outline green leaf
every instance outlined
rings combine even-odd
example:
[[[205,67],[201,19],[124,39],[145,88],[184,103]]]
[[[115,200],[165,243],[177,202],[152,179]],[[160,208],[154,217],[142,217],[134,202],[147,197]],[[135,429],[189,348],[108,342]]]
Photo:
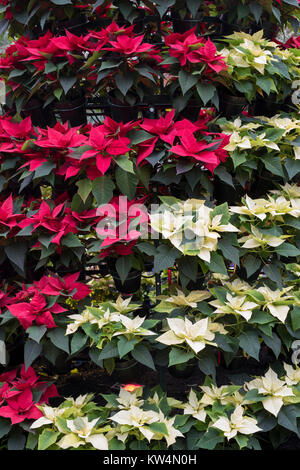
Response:
[[[284,174],[281,161],[281,158],[273,155],[274,154],[271,154],[263,156],[262,155],[261,159],[265,166],[267,170],[274,174],[275,175],[280,176],[284,178]]]
[[[277,334],[274,331],[272,334],[272,337],[270,337],[262,333],[262,336],[264,341],[269,348],[273,351],[276,358],[277,360],[281,351],[281,341]]]
[[[118,349],[115,343],[111,342],[109,343],[107,343],[103,348],[99,356],[99,360],[107,359],[111,358],[118,357],[119,353],[118,354]]]
[[[117,345],[119,356],[121,360],[129,352],[133,350],[138,341],[138,339],[129,340],[124,336],[119,336],[119,339]]]
[[[158,273],[164,270],[164,269],[172,267],[174,265],[176,258],[180,256],[180,252],[176,249],[162,244],[157,248],[157,251],[154,257],[154,273]]]
[[[182,349],[173,347],[175,348],[171,348],[171,350],[169,354],[169,367],[179,364],[187,363],[188,361],[194,357],[194,353],[188,352]]]
[[[139,343],[131,353],[134,359],[144,365],[155,371],[156,371],[155,365],[154,364],[153,359],[147,347],[141,343]]]
[[[184,95],[197,83],[198,79],[193,75],[189,73],[184,70],[180,70],[178,77],[179,82],[183,95]]]
[[[277,417],[279,425],[293,432],[300,438],[300,434],[298,430],[297,419],[300,415],[299,411],[299,407],[296,405],[288,405],[290,406],[285,406],[281,408]]]
[[[250,2],[249,7],[250,10],[254,17],[256,21],[256,23],[258,23],[261,17],[261,15],[263,11],[263,6],[258,3],[254,2]]]
[[[39,437],[38,442],[38,450],[45,450],[55,443],[60,433],[59,431],[54,431],[48,428],[49,429],[44,429]]]
[[[298,160],[293,160],[289,158],[288,157],[285,161],[285,168],[287,172],[290,179],[294,178],[300,171],[300,161]]]
[[[206,83],[208,84],[202,83],[198,83],[196,88],[199,96],[201,99],[204,105],[204,106],[213,98],[215,91],[216,90],[214,85],[212,84]]]
[[[86,345],[87,339],[86,335],[82,332],[81,331],[77,331],[72,337],[71,342],[71,353],[72,355],[76,353]]]
[[[148,425],[151,431],[161,434],[169,436],[168,435],[168,431],[166,426],[165,423],[161,422],[155,422]]]
[[[295,332],[300,329],[300,307],[294,306],[292,311],[291,312],[291,319],[293,331],[295,331]]]
[[[58,327],[57,327],[48,332],[47,335],[54,345],[58,348],[64,351],[68,354],[70,353],[69,346],[69,337],[65,335],[65,329]]]
[[[113,182],[110,178],[106,176],[102,176],[102,177],[97,178],[93,181],[92,186],[92,192],[95,198],[98,205],[101,206],[102,204],[106,204],[111,200],[113,196],[113,192],[115,188],[115,184]]]
[[[45,176],[47,176],[56,168],[56,164],[53,163],[49,161],[46,161],[39,167],[35,170],[34,175],[34,179],[41,178]]]
[[[30,340],[25,343],[24,352],[24,358],[25,368],[26,372],[27,370],[38,356],[41,354],[42,350],[42,345],[33,340]]]
[[[115,161],[118,166],[126,172],[133,174],[134,174],[134,170],[132,161],[131,161],[127,155],[119,155],[121,156],[117,156],[114,161]]]
[[[12,264],[16,266],[22,273],[24,276],[25,272],[25,260],[27,251],[27,247],[26,243],[22,242],[17,242],[5,246],[4,251],[6,255]]]
[[[128,91],[132,86],[134,82],[134,74],[127,72],[126,75],[122,74],[123,73],[118,73],[115,78],[115,82],[118,89],[120,90],[124,97],[126,95]]]
[[[42,337],[43,337],[47,330],[47,327],[44,325],[37,326],[35,325],[28,328],[27,328],[26,332],[27,332],[29,337],[38,343],[39,343]]]
[[[289,257],[295,257],[299,255],[300,255],[300,250],[295,246],[289,243],[285,242],[279,246],[275,249],[276,253],[280,255],[280,256]]]
[[[7,419],[0,417],[0,439],[4,436],[8,434],[8,433],[11,429],[11,424],[9,419]]]
[[[127,278],[129,273],[132,266],[131,258],[128,256],[121,256],[123,257],[119,257],[116,262],[116,269],[119,276],[121,280],[121,283],[124,284],[124,283]]]
[[[224,438],[220,434],[220,432],[215,429],[211,428],[209,428],[207,432],[203,434],[203,435],[199,440],[197,443],[197,448],[211,450],[215,449],[216,445],[222,442],[223,442]]]
[[[248,329],[243,333],[239,336],[239,342],[240,346],[245,352],[258,361],[259,359],[260,346],[259,337],[257,331]]]
[[[76,182],[76,186],[78,186],[78,193],[84,203],[86,202],[87,198],[91,192],[92,190],[92,181],[86,178],[87,179],[80,180]]]
[[[66,96],[68,92],[72,87],[73,87],[77,80],[77,78],[76,76],[73,76],[69,77],[60,77],[60,83],[62,87],[65,94]]]
[[[244,264],[246,269],[248,279],[252,274],[253,274],[260,269],[261,265],[261,260],[251,255],[247,255],[244,260]]]
[[[222,256],[215,252],[211,252],[211,257],[209,265],[211,271],[215,273],[220,273],[225,275],[229,274],[227,272],[226,264],[225,266],[224,260]]]
[[[271,89],[274,84],[273,80],[271,78],[263,76],[256,78],[256,83],[268,96],[270,93]]]

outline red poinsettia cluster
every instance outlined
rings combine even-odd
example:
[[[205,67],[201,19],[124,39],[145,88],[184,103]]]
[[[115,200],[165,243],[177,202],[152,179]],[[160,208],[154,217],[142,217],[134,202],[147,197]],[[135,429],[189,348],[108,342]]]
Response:
[[[84,283],[78,282],[79,272],[73,274],[69,274],[64,277],[56,275],[45,275],[39,280],[30,285],[23,285],[23,288],[13,295],[3,294],[5,296],[6,306],[12,315],[16,317],[25,330],[34,324],[37,325],[44,325],[48,328],[55,328],[56,326],[53,316],[64,312],[67,310],[61,305],[67,297],[78,301],[87,297],[90,292],[90,288]]]
[[[35,420],[43,415],[37,406],[44,404],[48,404],[49,398],[58,396],[56,386],[40,380],[32,367],[28,367],[27,371],[24,364],[19,372],[17,369],[6,372],[0,375],[0,416],[6,418],[10,419],[12,425],[24,422],[26,420]],[[33,398],[37,395],[39,398]]]
[[[193,64],[199,64],[203,65],[205,69],[203,73],[208,75],[214,73],[218,73],[227,68],[227,66],[221,55],[217,53],[217,49],[214,43],[210,40],[195,34],[196,27],[184,33],[172,33],[164,37],[165,44],[168,49],[169,55],[178,59],[181,67],[183,67],[190,63]]]
[[[67,123],[63,124],[57,123],[53,128],[41,129],[32,127],[30,117],[19,123],[15,123],[9,118],[0,118],[0,150],[2,154],[2,161],[13,156],[18,156],[22,162],[19,168],[28,168],[30,172],[34,172],[44,164],[52,162],[54,175],[63,176],[66,180],[72,177],[81,178],[86,177],[92,181],[106,174],[112,165],[118,164],[118,158],[126,156],[139,166],[147,163],[146,158],[153,153],[155,148],[164,152],[166,160],[171,157],[175,159],[183,158],[202,163],[213,172],[220,162],[226,159],[227,153],[221,149],[227,144],[228,136],[221,134],[207,134],[205,124],[209,119],[207,113],[204,117],[199,115],[198,121],[192,123],[189,119],[175,120],[175,111],[173,110],[158,119],[151,119],[123,124],[106,117],[101,125],[70,128]],[[23,228],[33,222],[35,228],[42,226],[56,234],[55,242],[60,240],[68,226],[70,231],[76,232],[73,216],[69,212],[61,218],[63,205],[55,207],[54,213],[45,201],[36,213],[19,225]],[[138,134],[141,130],[146,131],[144,139],[139,139],[137,144],[131,144],[130,134],[133,130]],[[11,207],[11,202],[7,201],[4,210],[7,215],[3,214],[3,222],[7,224],[6,217],[12,216]],[[15,215],[11,221],[11,225],[20,220]]]

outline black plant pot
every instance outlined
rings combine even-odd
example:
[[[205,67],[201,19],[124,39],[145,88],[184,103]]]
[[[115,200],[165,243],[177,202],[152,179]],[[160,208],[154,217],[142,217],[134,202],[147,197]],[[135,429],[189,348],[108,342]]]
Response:
[[[87,19],[84,15],[80,15],[70,19],[62,20],[58,21],[56,28],[55,27],[56,31],[59,35],[63,35],[65,34],[65,30],[67,30],[73,34],[79,36],[87,33]]]
[[[115,285],[116,288],[120,293],[125,294],[132,294],[139,290],[141,283],[141,272],[136,270],[131,270],[128,275],[127,279],[126,279],[123,284],[116,270],[110,269],[110,274],[112,275]]]
[[[188,119],[192,121],[196,121],[199,119],[199,115],[202,105],[200,101],[195,99],[190,99],[192,100],[189,100],[185,108],[181,111],[180,112],[178,117],[181,119]]]
[[[195,27],[196,27],[195,32],[196,36],[201,34],[201,23],[203,23],[203,19],[182,19],[174,17],[172,21],[173,27],[173,32],[182,34],[191,29]]]
[[[192,359],[186,363],[175,365],[168,368],[169,373],[174,377],[177,378],[186,378],[191,376],[195,370],[196,368],[197,363],[196,359]]]
[[[56,104],[56,108],[59,116],[63,123],[69,121],[71,126],[73,127],[85,125],[87,124],[86,107],[86,100],[85,96],[83,96],[70,101],[60,102]]]
[[[21,114],[23,118],[30,116],[33,125],[38,127],[45,128],[48,126],[53,126],[56,121],[52,106],[43,107],[43,102],[37,98],[31,98],[25,105],[22,110]]]
[[[122,103],[118,100],[110,96],[108,99],[108,103],[110,108],[110,115],[113,120],[117,122],[121,122],[126,123],[132,121],[136,121],[138,118],[138,110],[139,110],[137,105],[131,105]]]
[[[219,92],[219,104],[220,112],[225,118],[229,119],[233,117],[241,114],[247,107],[248,103],[247,99],[243,96],[236,96],[232,95],[228,92],[222,91]]]
[[[214,191],[213,196],[216,201],[217,205],[220,205],[226,202],[230,205],[234,205],[239,202],[244,192],[241,186],[234,188],[222,181],[221,181],[219,177],[215,175],[214,178]]]
[[[136,381],[138,377],[140,372],[141,366],[138,362],[133,359],[128,360],[116,362],[114,372],[113,370],[113,375],[115,376],[119,383],[125,383],[123,384],[129,383],[133,381]]]
[[[281,112],[289,112],[289,107],[286,101],[282,102],[278,102],[274,99],[271,98],[273,97],[264,97],[258,96],[257,100],[254,102],[253,107],[253,111],[254,116],[262,116],[271,117]]]

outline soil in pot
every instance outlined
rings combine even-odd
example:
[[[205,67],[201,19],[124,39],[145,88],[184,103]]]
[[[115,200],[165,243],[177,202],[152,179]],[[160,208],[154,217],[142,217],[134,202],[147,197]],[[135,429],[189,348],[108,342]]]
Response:
[[[71,126],[73,127],[85,125],[87,124],[86,105],[86,99],[84,95],[73,100],[68,101],[60,102],[56,104],[56,109],[59,116],[63,123],[69,121]]]

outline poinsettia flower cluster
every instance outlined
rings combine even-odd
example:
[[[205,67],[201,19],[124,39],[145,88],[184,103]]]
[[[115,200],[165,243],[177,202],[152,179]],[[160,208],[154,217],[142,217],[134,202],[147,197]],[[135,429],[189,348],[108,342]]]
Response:
[[[56,386],[40,380],[31,366],[26,369],[24,364],[19,372],[17,369],[6,372],[0,375],[0,416],[9,419],[12,425],[22,423],[27,420],[35,420],[39,418],[43,415],[37,406],[44,404],[48,404],[49,398],[58,396]],[[39,398],[35,398],[36,394]]]
[[[12,295],[2,293],[6,303],[6,307],[13,316],[17,318],[20,323],[26,330],[33,325],[44,325],[48,328],[55,328],[56,326],[53,315],[61,314],[68,311],[63,305],[68,297],[74,300],[79,301],[87,297],[90,292],[90,287],[78,280],[80,273],[76,272],[62,277],[56,274],[45,275],[38,281],[34,281],[33,284],[27,285],[24,284],[22,289],[19,290]]]
[[[187,119],[176,120],[174,109],[159,118],[126,123],[115,122],[107,116],[101,125],[90,125],[70,128],[68,123],[62,124],[58,123],[52,128],[43,129],[39,128],[33,128],[29,117],[17,124],[8,117],[0,118],[0,149],[2,162],[15,157],[19,158],[17,166],[24,171],[34,172],[45,164],[51,163],[54,174],[67,180],[71,178],[87,178],[92,181],[107,174],[112,168],[118,164],[118,159],[125,157],[138,167],[147,164],[147,158],[156,150],[164,152],[164,160],[171,158],[175,160],[182,159],[192,160],[195,164],[201,161],[212,173],[218,164],[226,159],[228,153],[223,149],[228,143],[229,136],[221,133],[208,133],[206,124],[212,118],[204,111],[200,113],[198,121],[194,122]],[[61,208],[55,208],[55,213],[52,212],[45,202],[39,212],[32,216],[32,221],[35,225],[42,214],[55,220],[46,227],[56,233],[58,242],[64,232],[58,218]],[[131,134],[141,135],[141,131],[146,131],[136,144],[132,143]],[[64,221],[63,225],[75,226],[73,222],[68,216]],[[30,222],[24,221],[22,229]]]

